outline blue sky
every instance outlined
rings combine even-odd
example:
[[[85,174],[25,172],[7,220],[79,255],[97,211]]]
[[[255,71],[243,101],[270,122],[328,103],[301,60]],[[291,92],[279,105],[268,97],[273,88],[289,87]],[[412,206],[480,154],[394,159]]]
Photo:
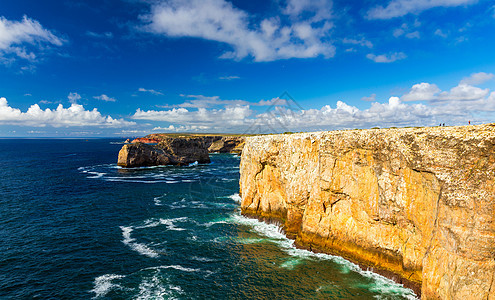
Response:
[[[306,131],[399,126],[434,126],[439,124],[458,125],[494,122],[495,107],[495,2],[487,0],[398,0],[379,1],[307,0],[238,1],[216,0],[97,0],[93,1],[19,0],[0,3],[0,137],[47,137],[138,136],[158,132],[219,132],[282,131]]]

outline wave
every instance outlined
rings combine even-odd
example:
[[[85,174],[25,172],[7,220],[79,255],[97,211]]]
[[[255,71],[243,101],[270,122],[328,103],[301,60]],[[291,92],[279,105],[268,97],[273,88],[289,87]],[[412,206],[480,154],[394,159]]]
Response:
[[[118,279],[120,279],[126,277],[122,275],[110,274],[106,274],[95,278],[94,283],[94,287],[90,292],[94,293],[96,294],[94,298],[103,297],[109,292],[114,289],[123,289],[123,287],[119,285],[112,282],[113,280]]]
[[[239,213],[231,214],[230,220],[234,223],[249,226],[256,232],[269,238],[273,242],[277,244],[283,251],[292,256],[299,259],[313,259],[330,260],[340,265],[344,272],[348,272],[353,271],[373,280],[373,284],[368,288],[373,291],[392,296],[401,296],[407,299],[418,299],[412,290],[387,278],[368,270],[363,270],[357,265],[341,257],[322,253],[315,253],[307,250],[295,248],[294,241],[287,238],[279,226],[272,224],[268,224],[255,219],[248,218],[243,216]],[[283,267],[294,267],[295,260],[293,263],[287,262],[281,265]]]
[[[238,193],[235,193],[235,194],[228,196],[228,198],[238,203],[241,203],[242,199]]]
[[[145,256],[147,256],[153,258],[157,258],[159,255],[156,251],[150,248],[146,245],[141,243],[137,243],[135,239],[131,237],[131,234],[133,230],[132,226],[127,227],[125,226],[120,226],[120,227],[122,231],[123,238],[122,242],[127,245],[133,250]]]
[[[141,282],[138,287],[139,291],[138,295],[134,298],[138,300],[159,299],[176,299],[176,296],[184,294],[182,287],[170,284],[164,285],[164,278],[157,273],[150,278],[144,278]]]

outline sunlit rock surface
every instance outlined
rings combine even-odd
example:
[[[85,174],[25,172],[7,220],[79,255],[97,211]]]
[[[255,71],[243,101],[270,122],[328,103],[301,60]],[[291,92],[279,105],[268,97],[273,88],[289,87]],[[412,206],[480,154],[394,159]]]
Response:
[[[283,222],[285,231],[302,247],[337,254],[386,274],[412,287],[421,288],[422,299],[495,299],[495,124],[475,126],[356,130],[248,137],[242,153],[240,187],[242,195],[242,212],[246,215]]]

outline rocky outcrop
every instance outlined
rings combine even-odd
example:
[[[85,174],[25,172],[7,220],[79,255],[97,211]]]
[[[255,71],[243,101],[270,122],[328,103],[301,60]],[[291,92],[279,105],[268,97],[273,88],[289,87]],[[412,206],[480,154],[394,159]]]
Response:
[[[187,138],[171,138],[163,139],[156,145],[152,145],[140,143],[127,144],[123,146],[118,155],[118,165],[125,167],[155,166],[158,165],[186,165],[193,162],[206,163],[210,162],[208,151],[204,141],[200,138],[191,137]]]
[[[131,167],[166,165],[185,165],[197,161],[200,163],[210,163],[208,152],[231,153],[235,153],[240,154],[244,145],[244,136],[201,135],[157,134],[150,134],[145,137],[134,139],[131,144],[127,144],[119,151],[118,162],[118,166]]]
[[[240,186],[242,197],[242,212],[246,215],[282,222],[286,234],[294,238],[299,246],[340,255],[377,271],[391,275],[398,281],[420,288],[423,299],[495,299],[495,125],[476,126],[337,131],[286,135],[248,137],[242,153]]]
[[[228,136],[224,136],[226,137],[221,137],[221,139],[216,140],[211,143],[208,149],[209,153],[241,153],[244,145],[244,137]]]

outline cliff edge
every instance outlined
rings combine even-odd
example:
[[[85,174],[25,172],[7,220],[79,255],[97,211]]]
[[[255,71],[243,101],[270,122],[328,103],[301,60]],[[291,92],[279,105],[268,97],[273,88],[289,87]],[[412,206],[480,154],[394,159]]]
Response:
[[[423,299],[495,299],[495,124],[475,126],[356,130],[248,137],[242,153],[240,187],[242,198],[242,214],[282,222],[286,234],[294,238],[299,246],[340,255],[391,277],[412,287],[420,287]]]

